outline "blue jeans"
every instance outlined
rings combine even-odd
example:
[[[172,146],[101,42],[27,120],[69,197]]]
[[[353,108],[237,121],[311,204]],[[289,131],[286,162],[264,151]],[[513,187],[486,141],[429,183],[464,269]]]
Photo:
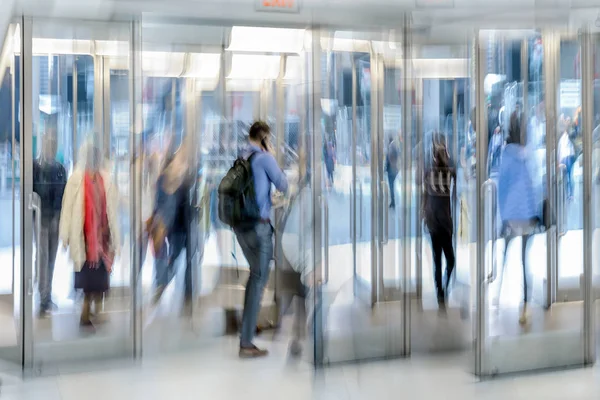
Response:
[[[166,287],[174,276],[175,274],[174,266],[176,261],[184,250],[186,250],[185,283],[185,296],[189,298],[192,294],[192,282],[191,275],[192,271],[189,253],[186,249],[187,234],[181,233],[173,233],[168,236],[168,245],[163,245],[155,260],[155,287]]]
[[[251,347],[253,343],[262,296],[266,283],[268,282],[270,270],[270,262],[273,257],[273,229],[270,223],[260,223],[248,230],[236,230],[236,236],[244,255],[250,266],[250,274],[246,285],[242,323],[240,347]]]
[[[40,309],[45,312],[52,307],[52,286],[54,274],[56,256],[58,247],[59,215],[55,215],[50,217],[42,217],[42,222],[40,232],[40,244],[38,244],[39,254],[35,257],[40,257],[40,270],[37,271],[38,277],[38,287],[40,295]],[[36,229],[34,224],[34,230]]]
[[[567,194],[566,192],[567,197],[572,197],[574,193],[573,193],[572,170],[575,160],[575,156],[569,156],[561,160],[561,164],[564,164],[566,168],[565,169],[566,188]]]

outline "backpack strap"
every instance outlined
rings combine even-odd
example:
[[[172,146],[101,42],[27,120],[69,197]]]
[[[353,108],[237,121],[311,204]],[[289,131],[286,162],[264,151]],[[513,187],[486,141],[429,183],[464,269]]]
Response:
[[[252,162],[253,158],[258,154],[260,153],[260,151],[254,150],[253,150],[250,154],[247,159],[250,162]]]

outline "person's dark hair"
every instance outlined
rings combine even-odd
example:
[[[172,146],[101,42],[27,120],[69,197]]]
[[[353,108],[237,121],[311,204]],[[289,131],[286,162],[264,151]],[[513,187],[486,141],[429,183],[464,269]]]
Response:
[[[434,165],[437,167],[448,167],[449,165],[449,158],[447,150],[445,146],[440,144],[436,144],[438,145],[434,145],[433,153],[434,159]]]
[[[512,112],[510,119],[509,132],[507,139],[507,144],[522,144],[521,129],[521,123],[519,118],[516,112]]]
[[[250,139],[257,140],[262,140],[264,136],[266,136],[270,133],[270,129],[269,125],[265,122],[260,120],[253,123],[249,130],[249,135]]]
[[[446,139],[445,135],[439,133],[435,133],[432,139],[432,148],[433,162],[435,167],[447,167],[449,164],[449,157],[447,149]]]

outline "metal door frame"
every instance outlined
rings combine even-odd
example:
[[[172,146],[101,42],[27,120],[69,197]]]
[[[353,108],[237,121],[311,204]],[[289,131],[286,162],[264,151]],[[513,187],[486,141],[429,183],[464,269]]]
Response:
[[[10,244],[11,262],[5,266],[12,271],[12,280],[9,293],[0,294],[0,301],[8,304],[11,311],[10,320],[15,324],[16,344],[0,347],[0,360],[9,362],[16,367],[22,368],[24,364],[24,352],[26,345],[24,339],[25,319],[24,304],[25,306],[24,278],[22,272],[23,264],[16,262],[22,255],[23,249],[17,250],[17,231],[22,231],[21,224],[22,209],[16,207],[21,207],[23,203],[17,204],[17,196],[22,197],[22,190],[17,191],[17,185],[21,186],[21,182],[16,183],[14,178],[21,165],[15,167],[14,158],[11,158],[6,174],[11,173],[13,178],[10,186],[6,185],[6,180],[1,183],[10,195],[11,203],[10,208],[12,217],[8,226],[10,234]],[[11,140],[10,146],[13,157],[16,153],[16,135],[17,123],[23,119],[22,97],[21,93],[23,80],[21,62],[19,64],[19,80],[17,80],[16,73],[17,64],[16,57],[22,54],[22,39],[20,48],[14,46],[14,35],[22,36],[23,31],[22,18],[8,20],[6,28],[6,35],[3,42],[0,42],[0,46],[9,46],[0,48],[10,60],[5,69],[12,71],[10,79],[11,91],[10,107],[11,123],[9,132]],[[19,313],[18,317],[14,315],[15,305]],[[19,94],[19,102],[16,102],[17,90]],[[23,124],[21,122],[20,127],[22,135]],[[0,71],[0,74],[10,72]],[[20,267],[19,272],[14,272]],[[15,279],[20,276],[20,281]],[[18,109],[19,115],[15,114]],[[29,204],[25,204],[26,209]]]
[[[22,335],[20,339],[21,353],[21,364],[24,370],[31,372],[36,365],[34,321],[34,283],[33,256],[34,242],[32,238],[34,224],[40,224],[39,219],[34,217],[32,210],[39,209],[33,189],[33,162],[36,157],[33,153],[34,123],[34,111],[35,97],[33,91],[33,23],[43,24],[55,20],[22,16],[19,19],[21,40],[20,57],[20,157],[20,213],[22,222],[20,235],[21,245],[19,257],[21,258],[21,285],[20,314]],[[102,115],[107,107],[110,107],[109,89],[105,74],[107,70],[103,57],[97,55],[94,59],[94,126],[98,129],[97,133],[102,140],[103,145],[107,145],[107,139],[110,139],[110,115]],[[123,339],[124,349],[131,352],[132,356],[140,354],[141,339],[139,341],[141,324],[137,314],[135,295],[131,307],[131,322],[134,328],[133,334],[115,340]],[[132,251],[131,286],[136,281],[137,276],[135,251]],[[132,129],[130,136],[130,142],[133,146],[131,154],[132,160],[139,148]],[[74,97],[73,132],[72,138],[76,138],[77,120],[76,97]],[[53,342],[49,345],[59,349],[72,345],[73,340],[61,342]],[[134,79],[130,79],[130,95],[131,99],[139,89],[141,99],[141,87],[133,84]],[[130,119],[132,126],[136,125],[134,101],[131,100]],[[137,50],[138,40],[131,43],[130,56]],[[138,245],[133,236],[130,243],[131,251]],[[130,74],[135,66],[133,58],[130,62]],[[136,225],[136,219],[132,214],[132,230]],[[76,76],[74,76],[74,95],[76,95]],[[134,191],[130,190],[131,199],[135,200]],[[131,38],[137,37],[136,33],[131,31]],[[72,21],[75,25],[83,23],[80,21]],[[131,171],[136,170],[132,161]],[[131,23],[130,29],[134,29],[135,23]],[[138,209],[132,201],[132,209]],[[135,181],[132,174],[132,188]],[[75,151],[76,143],[71,143]],[[141,74],[134,80],[141,79]],[[74,74],[78,73],[75,67]]]
[[[581,33],[582,63],[582,107],[584,151],[584,234],[583,319],[582,323],[583,345],[582,364],[590,364],[595,362],[595,343],[593,315],[592,270],[592,261],[591,248],[592,240],[591,205],[591,143],[593,100],[593,90],[583,82],[590,82],[593,75],[592,43],[589,32],[586,28]],[[477,210],[478,214],[477,229],[477,289],[475,374],[479,376],[488,376],[495,373],[487,361],[488,354],[487,317],[487,302],[488,280],[495,275],[495,267],[493,261],[490,272],[486,266],[486,201],[477,196]],[[554,210],[553,198],[557,191],[553,185],[556,177],[555,163],[556,99],[557,81],[556,66],[559,59],[556,53],[560,48],[560,33],[548,33],[544,32],[542,38],[544,46],[544,82],[546,95],[546,184],[550,210]],[[487,150],[488,144],[486,103],[483,91],[485,74],[483,62],[486,58],[486,48],[483,44],[482,31],[477,31],[475,38],[475,63],[477,118],[478,135],[477,142],[477,191],[486,188],[487,170]],[[548,254],[547,267],[551,273],[551,260],[556,254],[556,247],[552,247],[552,237],[556,235],[556,230],[548,235],[547,250]],[[546,299],[552,301],[550,289],[546,294]],[[553,217],[552,226],[556,228],[556,220]],[[549,92],[551,101],[547,101]],[[556,281],[547,283],[555,285]]]
[[[32,237],[34,222],[33,212],[29,208],[29,202],[33,200],[33,126],[33,97],[32,88],[33,74],[32,63],[33,59],[32,48],[33,31],[32,26],[32,17],[21,17],[21,62],[20,101],[21,109],[20,114],[21,118],[20,131],[20,166],[21,170],[20,189],[20,209],[22,224],[20,235],[21,245],[21,307],[20,314],[22,326],[22,364],[25,369],[32,369],[34,365],[33,297],[34,290],[33,279],[33,261],[32,256],[34,247]]]

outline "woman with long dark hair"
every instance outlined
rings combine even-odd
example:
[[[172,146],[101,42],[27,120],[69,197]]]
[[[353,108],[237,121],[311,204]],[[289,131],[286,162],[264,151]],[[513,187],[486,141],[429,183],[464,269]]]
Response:
[[[439,308],[444,310],[451,277],[455,266],[455,258],[452,239],[453,231],[453,224],[451,208],[452,191],[456,189],[456,172],[455,167],[449,156],[446,145],[445,138],[440,135],[434,135],[432,146],[432,158],[429,166],[425,168],[423,179],[423,203],[422,207],[426,225],[430,234],[435,270],[435,283]],[[446,280],[444,285],[442,278],[442,251],[446,259]]]

